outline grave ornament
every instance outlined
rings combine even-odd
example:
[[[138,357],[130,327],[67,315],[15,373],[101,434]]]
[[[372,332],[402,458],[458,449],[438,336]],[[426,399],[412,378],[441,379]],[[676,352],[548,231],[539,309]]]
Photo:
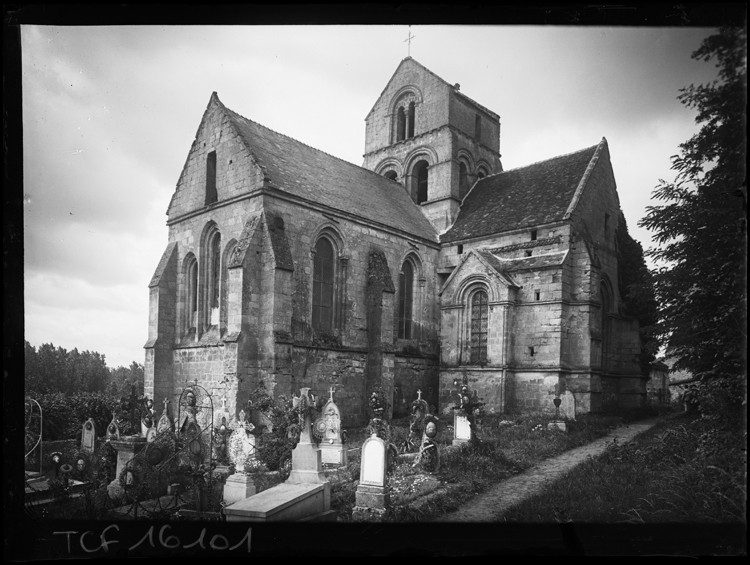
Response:
[[[466,376],[463,382],[460,386],[457,404],[452,408],[454,412],[454,436],[453,445],[457,445],[468,442],[473,443],[480,443],[476,426],[476,420],[480,413],[480,409],[485,404],[475,399],[476,393],[472,394],[468,386]],[[454,379],[454,386],[459,386],[459,381]]]
[[[228,438],[226,446],[226,451],[228,459],[235,466],[235,473],[240,474],[245,474],[245,465],[256,457],[255,438],[252,432],[254,428],[253,424],[246,421],[246,415],[243,409],[239,415]]]
[[[431,473],[436,472],[439,468],[439,458],[438,447],[435,439],[438,430],[437,426],[438,422],[437,418],[431,414],[427,414],[425,418],[425,423],[424,432],[418,455],[414,464]]]
[[[120,440],[120,433],[119,428],[117,424],[117,416],[115,411],[113,411],[113,415],[112,419],[107,428],[106,435],[106,440]]]
[[[164,433],[168,431],[172,428],[172,425],[168,415],[168,405],[170,401],[166,397],[163,402],[164,406],[162,414],[159,419],[157,425],[156,429],[158,434]]]
[[[344,441],[341,428],[341,416],[340,411],[333,398],[334,388],[329,389],[330,397],[323,408],[321,417],[317,419],[313,427],[313,432],[319,440],[322,457],[322,462],[325,464],[338,466],[347,464],[348,458],[347,451],[344,446]]]
[[[226,417],[222,416],[221,421],[218,426],[214,428],[214,432],[215,442],[214,441],[215,459],[219,465],[225,465],[229,463],[228,448],[228,439],[232,431],[230,428]]]
[[[386,396],[382,387],[377,387],[370,394],[369,406],[371,414],[371,419],[367,428],[367,433],[370,435],[375,434],[388,444],[390,441],[391,432],[389,422],[383,417],[387,412],[388,404]]]
[[[411,407],[409,435],[406,444],[406,450],[409,451],[421,441],[423,436],[426,421],[425,419],[430,410],[426,401],[421,398],[421,389],[417,391],[418,398],[412,402]]]

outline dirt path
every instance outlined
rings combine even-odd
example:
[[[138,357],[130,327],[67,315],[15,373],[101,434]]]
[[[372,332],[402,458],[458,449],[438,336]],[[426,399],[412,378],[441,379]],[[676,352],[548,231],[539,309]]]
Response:
[[[437,522],[494,522],[505,512],[525,499],[540,492],[547,484],[556,480],[590,456],[594,457],[602,453],[608,444],[615,440],[620,444],[626,443],[639,434],[651,428],[665,417],[658,417],[618,427],[606,436],[591,443],[568,451],[558,456],[548,459],[536,466],[493,487],[456,511],[446,514],[435,520]]]

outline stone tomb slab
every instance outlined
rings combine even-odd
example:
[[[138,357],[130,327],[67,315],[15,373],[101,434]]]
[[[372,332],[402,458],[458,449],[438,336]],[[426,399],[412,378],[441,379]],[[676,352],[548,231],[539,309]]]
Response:
[[[224,511],[228,522],[262,522],[297,521],[324,514],[330,510],[330,484],[326,482],[322,484],[302,483],[283,483],[226,507]]]

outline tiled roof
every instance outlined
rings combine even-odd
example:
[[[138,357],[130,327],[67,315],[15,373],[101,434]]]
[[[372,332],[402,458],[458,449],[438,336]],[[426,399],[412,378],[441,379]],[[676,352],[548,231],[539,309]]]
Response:
[[[542,255],[512,259],[502,259],[485,250],[477,250],[477,253],[483,257],[494,268],[500,272],[510,272],[528,269],[536,269],[555,266],[560,266],[564,261],[567,251],[553,253]]]
[[[449,242],[488,235],[562,220],[566,213],[597,149],[607,141],[603,140],[600,144],[572,153],[523,167],[498,173],[479,180],[464,200],[454,225],[440,237],[441,242]]]
[[[269,129],[227,109],[227,113],[235,123],[246,145],[264,172],[272,187],[295,196],[432,241],[437,241],[436,231],[407,194],[401,185],[373,172],[330,155]]]

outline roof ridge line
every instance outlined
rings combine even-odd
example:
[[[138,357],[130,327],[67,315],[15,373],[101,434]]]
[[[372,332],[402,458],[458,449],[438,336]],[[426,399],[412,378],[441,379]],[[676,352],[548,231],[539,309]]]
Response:
[[[230,112],[238,117],[253,123],[254,124],[275,134],[290,140],[316,152],[321,153],[348,165],[367,171],[379,177],[382,176],[366,168],[312,146],[304,142],[285,134],[272,129],[258,122],[244,116],[231,109],[224,107]]]
[[[601,145],[601,141],[597,144],[588,147],[552,157],[533,162],[526,165],[504,170],[499,172],[492,175],[488,175],[486,178],[500,174],[514,171],[530,167],[544,163],[550,161],[557,159],[571,156],[575,154],[584,152]]]
[[[285,134],[279,132],[246,117],[224,106],[226,110],[237,116],[250,122],[275,134],[290,140],[304,146],[313,151],[323,154],[349,166],[354,167],[362,171],[364,171],[378,178],[391,182],[395,182],[401,189],[405,188],[401,184],[386,177],[374,171],[341,158],[314,147]],[[256,161],[266,173],[265,168],[256,157]],[[426,225],[433,226],[425,217]]]
[[[583,191],[588,182],[592,172],[598,161],[603,149],[607,143],[605,137],[597,144],[596,148],[576,189],[569,205],[563,217],[563,221],[569,219],[578,203],[579,202]]]

